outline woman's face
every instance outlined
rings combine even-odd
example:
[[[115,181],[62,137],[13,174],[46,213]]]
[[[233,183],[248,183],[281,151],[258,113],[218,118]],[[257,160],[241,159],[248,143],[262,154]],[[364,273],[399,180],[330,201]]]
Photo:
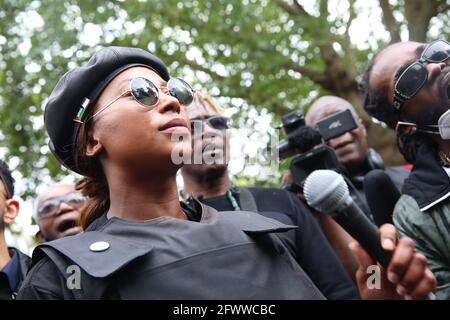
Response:
[[[87,156],[98,156],[104,166],[112,163],[115,165],[137,173],[169,173],[176,172],[180,166],[174,158],[184,155],[190,155],[191,151],[189,121],[184,108],[175,97],[169,95],[166,82],[153,70],[143,67],[135,67],[126,70],[113,79],[102,93],[98,101],[94,112],[98,111],[129,89],[131,79],[135,77],[144,77],[152,81],[159,90],[159,101],[156,105],[149,107],[141,104],[135,100],[131,93],[127,93],[93,118],[93,123],[90,131],[87,152]]]

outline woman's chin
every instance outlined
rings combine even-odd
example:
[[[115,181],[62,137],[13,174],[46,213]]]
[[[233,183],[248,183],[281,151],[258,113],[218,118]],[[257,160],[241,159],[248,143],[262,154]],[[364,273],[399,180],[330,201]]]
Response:
[[[170,162],[176,166],[181,166],[185,164],[189,164],[190,162],[192,151],[191,145],[188,143],[179,142],[172,147],[170,155]]]

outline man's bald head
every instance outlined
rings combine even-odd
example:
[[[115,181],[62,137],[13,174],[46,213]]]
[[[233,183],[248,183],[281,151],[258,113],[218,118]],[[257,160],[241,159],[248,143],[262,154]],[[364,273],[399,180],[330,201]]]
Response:
[[[75,186],[72,184],[59,183],[48,186],[39,196],[38,195],[37,202],[38,207],[40,204],[48,199],[63,196],[69,193],[75,192]]]
[[[324,96],[319,98],[312,104],[307,113],[305,117],[305,121],[308,126],[312,127],[316,126],[317,122],[325,118],[334,114],[348,109],[351,111],[355,119],[358,121],[359,117],[354,107],[346,100],[336,96]]]
[[[37,197],[37,210],[36,214],[39,230],[36,236],[40,242],[48,241],[61,238],[67,236],[76,234],[82,231],[81,227],[78,224],[80,216],[80,210],[86,200],[82,195],[77,192],[73,184],[58,183],[48,187]]]
[[[351,174],[358,174],[362,172],[367,154],[367,133],[362,121],[356,112],[355,108],[346,100],[335,96],[325,96],[316,100],[309,109],[305,117],[305,121],[308,126],[313,127],[321,120],[342,111],[350,110],[357,124],[356,129],[324,142],[329,146],[335,150],[337,158],[342,165],[346,167]]]

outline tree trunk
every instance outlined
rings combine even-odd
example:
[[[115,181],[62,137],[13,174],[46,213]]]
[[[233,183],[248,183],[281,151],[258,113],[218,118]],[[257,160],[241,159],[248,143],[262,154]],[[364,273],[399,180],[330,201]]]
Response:
[[[405,3],[405,16],[407,23],[409,34],[409,40],[411,41],[426,42],[426,38],[429,25],[431,18],[437,15],[439,6],[441,1],[435,0],[424,1],[422,0],[406,0]]]

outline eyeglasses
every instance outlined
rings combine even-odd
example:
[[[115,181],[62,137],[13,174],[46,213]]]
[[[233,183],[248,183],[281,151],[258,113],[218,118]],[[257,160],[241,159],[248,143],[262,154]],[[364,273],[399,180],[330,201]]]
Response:
[[[119,99],[127,94],[131,93],[131,94],[137,102],[146,107],[154,107],[159,102],[160,96],[160,90],[151,80],[144,77],[135,77],[130,81],[130,85],[128,90],[124,92],[107,104],[94,114],[84,121],[83,119],[84,108],[81,108],[77,116],[74,120],[76,122],[87,122],[105,110]],[[193,100],[193,94],[194,92],[191,86],[185,81],[179,78],[171,78],[167,83],[168,94],[174,97],[183,105],[189,105]]]
[[[443,40],[439,40],[430,44],[423,52],[419,60],[410,65],[398,78],[395,84],[394,95],[394,105],[395,109],[399,110],[405,101],[415,96],[425,84],[427,80],[428,74],[424,64],[425,62],[430,63],[438,63],[446,61],[450,56],[450,42]]]
[[[421,132],[431,134],[439,135],[439,131],[432,131],[439,127],[436,125],[427,125],[422,127],[418,127],[418,125],[414,123],[399,121],[398,121],[396,125],[396,126],[395,130],[398,135],[404,135],[408,136],[413,135],[417,132]]]
[[[68,194],[61,197],[53,198],[46,200],[38,207],[37,212],[39,218],[44,219],[52,217],[57,214],[59,208],[62,203],[65,203],[75,209],[80,209],[83,205],[86,200],[86,198],[77,192],[73,192]]]
[[[191,120],[191,129],[193,133],[195,129],[202,129],[205,123],[212,128],[218,130],[224,130],[229,129],[229,125],[230,119],[226,117],[220,116],[212,116],[205,119],[195,119]]]

